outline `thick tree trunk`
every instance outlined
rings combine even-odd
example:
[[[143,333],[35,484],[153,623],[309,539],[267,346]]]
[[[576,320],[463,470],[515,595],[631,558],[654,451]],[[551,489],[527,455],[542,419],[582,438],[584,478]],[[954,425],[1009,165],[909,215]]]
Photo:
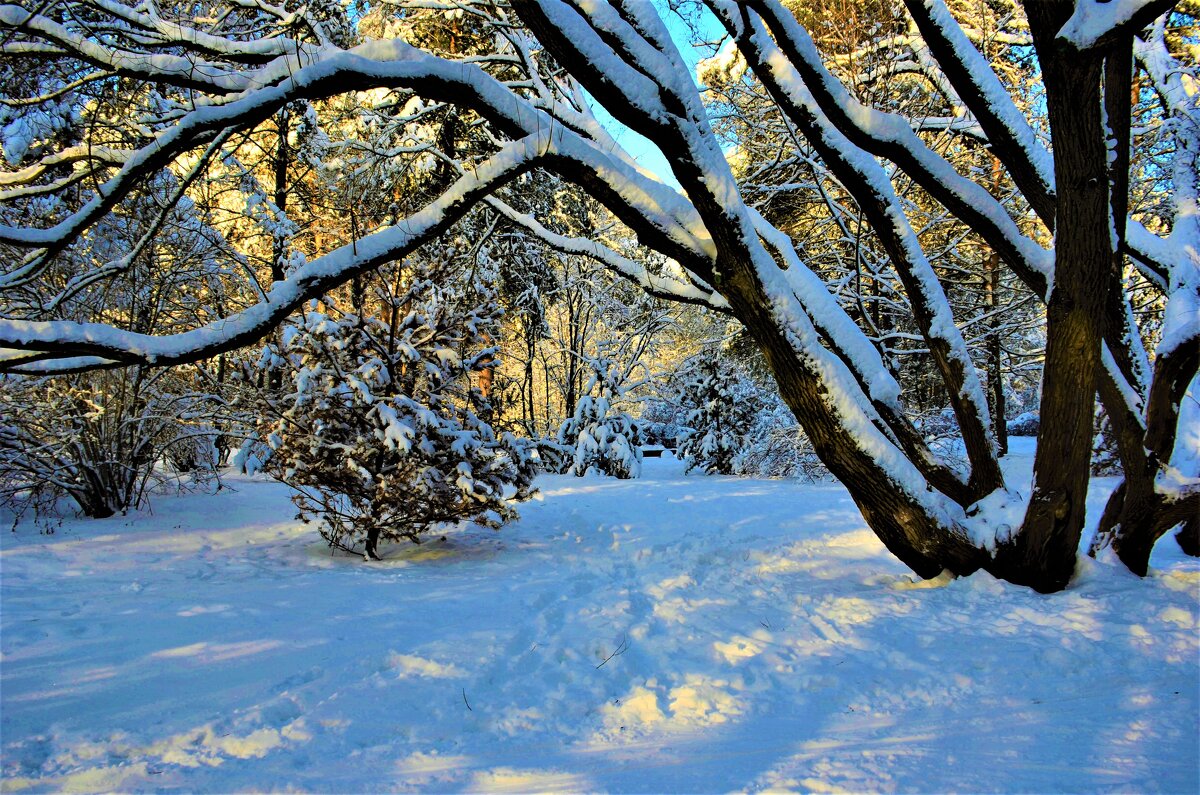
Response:
[[[1143,478],[1124,481],[1109,498],[1098,529],[1098,536],[1112,536],[1112,546],[1116,554],[1131,571],[1140,576],[1146,576],[1149,568],[1149,557],[1157,540],[1172,528],[1183,523],[1175,537],[1186,554],[1199,556],[1197,530],[1200,523],[1200,494],[1193,494],[1181,500],[1169,500],[1154,491],[1153,482]]]
[[[1200,364],[1200,345],[1185,344],[1160,356],[1156,360],[1147,399],[1145,426],[1125,405],[1120,390],[1110,376],[1101,376],[1101,394],[1114,430],[1125,478],[1123,485],[1110,499],[1090,551],[1093,555],[1101,548],[1111,545],[1119,557],[1133,572],[1143,576],[1147,573],[1150,553],[1158,540],[1173,527],[1184,521],[1185,527],[1177,537],[1184,549],[1200,513],[1200,493],[1170,498],[1156,491],[1155,480],[1162,466],[1169,462],[1174,448],[1180,403]]]
[[[1099,365],[1107,295],[1113,280],[1113,256],[1108,185],[1106,135],[1102,114],[1101,85],[1102,61],[1097,57],[1072,51],[1055,37],[1072,12],[1075,3],[1066,0],[1032,0],[1025,5],[1043,73],[1053,143],[1057,194],[1055,279],[1047,306],[1047,343],[1043,377],[1043,393],[1032,497],[1021,532],[998,549],[992,571],[1005,579],[1048,593],[1063,589],[1072,576],[1085,517],[1097,369]]]
[[[974,545],[893,480],[873,455],[868,453],[836,414],[820,374],[798,355],[780,323],[771,314],[772,303],[748,267],[723,280],[722,289],[739,317],[759,344],[774,375],[782,397],[802,425],[819,458],[836,478],[847,488],[869,526],[892,553],[921,577],[932,578],[947,570],[959,576],[969,575],[988,563],[988,554]]]

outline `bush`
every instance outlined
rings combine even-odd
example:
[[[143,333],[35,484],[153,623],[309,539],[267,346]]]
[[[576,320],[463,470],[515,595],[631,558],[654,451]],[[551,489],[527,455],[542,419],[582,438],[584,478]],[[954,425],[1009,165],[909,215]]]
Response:
[[[471,302],[433,286],[433,270],[421,269],[402,287],[385,273],[379,278],[373,315],[347,313],[339,316],[310,313],[285,335],[284,350],[293,367],[294,392],[284,399],[282,415],[263,434],[273,450],[264,470],[294,488],[300,519],[318,519],[321,534],[331,546],[351,551],[362,541],[365,558],[378,559],[378,541],[407,539],[415,543],[435,525],[467,520],[494,528],[517,516],[510,503],[529,498],[535,470],[531,443],[508,434],[497,435],[483,418],[488,404],[469,382],[470,374],[491,366],[495,351],[486,340],[498,338],[499,309],[486,291]]]
[[[53,510],[64,496],[72,499],[83,516],[103,519],[141,506],[150,490],[174,484],[206,483],[216,477],[216,464],[210,453],[215,433],[203,426],[194,426],[189,418],[205,413],[200,407],[209,397],[189,390],[184,370],[130,368],[60,377],[29,377],[13,375],[0,377],[0,402],[5,408],[0,420],[0,502],[19,517],[27,510]]]
[[[1026,412],[1009,421],[1007,425],[1008,434],[1011,436],[1037,436],[1040,425],[1040,419],[1037,412]]]

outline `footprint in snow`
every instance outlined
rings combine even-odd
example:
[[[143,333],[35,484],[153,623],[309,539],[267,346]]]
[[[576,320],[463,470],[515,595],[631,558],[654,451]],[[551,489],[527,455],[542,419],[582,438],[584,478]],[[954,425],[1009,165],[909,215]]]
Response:
[[[315,667],[308,670],[288,677],[275,685],[272,692],[281,694],[308,684],[320,678],[324,675],[324,670],[319,667]]]

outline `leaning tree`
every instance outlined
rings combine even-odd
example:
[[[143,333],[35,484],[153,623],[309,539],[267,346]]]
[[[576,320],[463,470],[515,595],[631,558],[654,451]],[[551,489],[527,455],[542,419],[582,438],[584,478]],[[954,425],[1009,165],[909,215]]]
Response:
[[[1200,165],[1194,38],[1180,37],[1175,19],[1196,9],[1170,0],[1028,0],[1010,10],[1026,20],[1042,96],[1014,96],[943,0],[906,0],[913,62],[944,86],[950,127],[985,144],[1021,201],[1003,203],[987,190],[991,175],[965,170],[929,143],[918,120],[863,104],[830,70],[798,18],[777,0],[703,0],[787,125],[855,203],[906,291],[913,322],[945,387],[965,445],[966,468],[945,461],[926,446],[879,351],[799,254],[791,239],[746,200],[690,72],[662,18],[647,0],[452,0],[412,5],[443,8],[451,30],[489,31],[493,47],[460,55],[403,35],[372,39],[348,33],[335,0],[296,6],[214,0],[199,4],[162,4],[149,0],[52,0],[34,5],[0,5],[0,62],[7,169],[0,174],[0,239],[5,265],[0,288],[22,291],[69,266],[85,270],[49,285],[121,279],[127,260],[80,262],[68,256],[100,221],[166,168],[187,188],[292,103],[350,95],[397,124],[419,123],[438,107],[452,107],[484,142],[467,153],[429,140],[421,152],[443,165],[448,179],[419,208],[375,220],[346,242],[292,263],[269,284],[252,284],[240,306],[186,331],[142,332],[114,314],[89,322],[53,311],[65,302],[49,288],[43,301],[3,305],[0,369],[12,373],[47,373],[196,361],[258,341],[305,302],[441,235],[471,210],[483,207],[565,252],[594,258],[656,295],[704,305],[737,318],[762,351],[782,394],[830,472],[841,480],[884,545],[922,577],[979,570],[1044,591],[1062,589],[1071,577],[1083,527],[1092,422],[1098,395],[1118,440],[1124,479],[1105,510],[1100,533],[1134,572],[1145,573],[1150,549],[1161,534],[1200,511],[1200,486],[1175,444],[1180,404],[1200,361],[1200,214],[1196,212]],[[894,185],[898,176],[921,188],[1046,304],[1046,343],[1038,451],[1031,485],[1005,483],[980,375],[907,202]],[[601,242],[573,237],[547,219],[516,211],[510,197],[535,169],[572,183],[619,219],[655,257],[638,260]],[[591,112],[592,102],[663,151],[680,190],[643,171]],[[1155,349],[1147,353],[1131,306],[1129,268],[1163,306]],[[1131,135],[1153,128],[1166,158],[1153,167],[1132,168]],[[1154,219],[1130,211],[1130,196],[1150,181],[1167,195]],[[388,125],[377,119],[337,132],[372,145]]]

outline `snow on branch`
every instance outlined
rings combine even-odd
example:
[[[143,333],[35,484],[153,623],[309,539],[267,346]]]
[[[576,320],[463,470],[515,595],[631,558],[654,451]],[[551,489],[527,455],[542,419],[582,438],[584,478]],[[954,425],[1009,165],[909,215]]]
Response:
[[[912,462],[864,389],[864,382],[856,375],[839,354],[831,353],[799,296],[785,258],[770,252],[751,209],[744,202],[730,166],[707,120],[697,89],[691,82],[684,91],[670,75],[656,75],[661,106],[680,109],[662,117],[656,103],[634,103],[622,96],[608,102],[606,78],[581,53],[579,42],[595,41],[584,31],[564,30],[549,22],[545,4],[520,2],[516,8],[559,62],[571,64],[581,83],[624,123],[654,141],[665,154],[715,247],[714,285],[723,291],[733,279],[748,278],[761,293],[752,300],[760,302],[761,322],[779,330],[779,342],[789,347],[803,364],[801,378],[823,384],[819,413],[840,428],[841,440],[889,472],[889,479],[913,500],[926,503],[928,472]],[[952,393],[965,402],[979,403],[971,418],[976,428],[986,429],[987,420],[976,373],[966,358],[958,356],[963,343],[952,321],[940,311],[931,311],[925,319],[943,318],[928,326],[945,345],[938,346],[952,358],[956,375]],[[655,28],[640,16],[649,13],[647,5],[622,4],[620,9],[634,21],[618,35],[634,39]],[[636,53],[643,47],[636,42],[616,41],[616,33],[604,41],[608,59],[617,52]],[[877,163],[849,145],[845,156],[854,159],[859,172],[882,172]],[[913,236],[899,207],[885,221],[902,238]],[[894,194],[885,176],[870,183],[888,195]],[[995,461],[984,442],[977,446],[981,461]],[[600,5],[588,5],[578,24],[585,24]],[[931,511],[957,510],[941,506],[942,496],[928,504]],[[927,274],[918,267],[912,284],[923,283]],[[741,11],[731,4],[723,4],[735,20]],[[924,260],[915,240],[914,258]],[[897,120],[909,135],[913,133],[904,120]],[[836,130],[827,125],[829,134],[841,137]]]
[[[306,302],[385,262],[399,259],[442,233],[489,194],[534,166],[552,150],[560,133],[546,130],[514,142],[453,183],[440,197],[407,219],[306,263],[284,279],[273,284],[262,302],[196,329],[164,337],[125,331],[105,324],[64,321],[35,321],[0,319],[0,372],[52,373],[140,363],[158,366],[196,361],[255,342]]]
[[[368,42],[349,51],[323,50],[320,59],[299,70],[282,84],[256,89],[223,104],[200,106],[161,132],[152,142],[129,154],[103,152],[107,161],[123,164],[87,204],[49,229],[0,227],[0,242],[38,250],[31,261],[5,277],[9,282],[26,280],[131,192],[145,175],[165,166],[190,149],[210,142],[220,131],[230,128],[247,129],[266,119],[289,102],[378,87],[409,88],[435,99],[467,105],[514,137],[555,132],[563,142],[556,158],[569,177],[591,183],[622,209],[617,216],[655,230],[650,237],[666,242],[668,255],[695,265],[711,260],[711,246],[692,206],[672,189],[633,166],[629,158],[609,154],[559,124],[479,68],[438,58],[396,40]]]
[[[562,253],[586,256],[604,265],[610,270],[636,284],[647,293],[664,299],[700,305],[721,312],[729,312],[728,302],[711,288],[672,260],[664,273],[654,274],[644,265],[625,257],[596,240],[562,235],[548,229],[529,214],[519,212],[497,197],[488,197],[487,204],[509,220],[524,229],[552,248]]]
[[[1003,207],[986,189],[958,173],[950,163],[924,143],[904,118],[863,105],[826,69],[810,36],[785,9],[765,0],[742,4],[721,0],[705,0],[730,33],[742,40],[741,52],[749,58],[755,52],[755,71],[764,82],[775,82],[787,101],[845,141],[837,149],[858,150],[890,160],[968,226],[977,231],[1035,291],[1044,294],[1053,269],[1053,255],[1022,233]]]
[[[1122,36],[1130,34],[1150,23],[1155,18],[1168,11],[1176,4],[1176,0],[1076,0],[1074,12],[1058,34],[1058,38],[1067,42],[1080,51],[1103,49]]]
[[[588,84],[617,118],[624,121],[627,116],[648,117],[664,120],[669,113],[660,100],[657,75],[663,71],[662,54],[649,47],[636,47],[639,37],[629,34],[628,27],[607,4],[572,4],[552,1],[517,4],[518,12],[543,36],[568,41],[580,60],[575,69],[586,69],[593,79]]]
[[[30,43],[12,39],[12,34],[21,32],[57,46],[61,54],[76,56],[88,63],[116,73],[158,82],[220,93],[234,93],[277,81],[310,60],[313,48],[303,48],[284,39],[274,40],[267,49],[258,44],[245,52],[238,42],[213,36],[202,37],[209,47],[204,48],[220,55],[226,61],[261,61],[264,56],[272,55],[266,65],[257,70],[231,69],[227,63],[159,52],[141,52],[102,45],[49,18],[14,5],[0,5],[0,30],[10,30],[10,34],[0,46],[0,54],[22,54]]]
[[[826,91],[844,94],[845,90],[815,59],[809,70],[802,73],[794,61],[802,56],[797,40],[808,35],[799,27],[789,31],[796,46],[786,55],[779,50],[757,14],[744,12],[738,20],[726,5],[722,20],[736,37],[749,63],[780,105],[841,182],[851,192],[888,251],[911,301],[914,317],[936,361],[961,424],[972,464],[993,478],[999,477],[986,401],[982,385],[935,272],[905,214],[887,173],[875,159],[864,155],[816,99],[809,84],[821,83]],[[880,114],[872,120],[869,109],[860,106],[853,111],[894,140],[915,135],[901,118]],[[928,165],[958,177],[951,166],[921,145],[922,150],[929,152]],[[983,192],[975,183],[962,179],[965,184]],[[843,124],[854,125],[854,120],[842,118]]]
[[[1054,178],[1053,161],[1023,113],[1018,109],[991,67],[941,0],[906,0],[906,4],[925,41],[958,95],[984,129],[994,153],[1003,162],[1031,205],[1048,224],[1052,224],[1054,215]]]

